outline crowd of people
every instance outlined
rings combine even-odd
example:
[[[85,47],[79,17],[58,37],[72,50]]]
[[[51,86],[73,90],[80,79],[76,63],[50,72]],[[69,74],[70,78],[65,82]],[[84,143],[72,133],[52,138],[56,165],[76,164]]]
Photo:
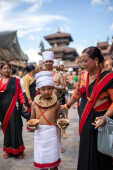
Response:
[[[82,61],[80,64],[77,73],[71,68],[66,70],[63,61],[55,60],[53,51],[46,51],[42,53],[42,63],[38,66],[34,66],[33,64],[29,64],[24,71],[20,70],[12,69],[8,63],[5,63],[0,66],[1,75],[0,80],[0,121],[4,136],[3,152],[3,158],[7,159],[10,157],[15,157],[19,159],[24,159],[24,150],[25,148],[22,136],[22,127],[23,129],[22,115],[26,120],[26,127],[29,132],[34,132],[34,166],[40,168],[41,170],[45,169],[58,170],[58,166],[61,161],[60,155],[67,149],[62,146],[61,142],[62,137],[67,138],[66,127],[67,129],[66,122],[68,122],[68,111],[75,102],[77,103],[77,109],[79,117],[79,132],[80,136],[79,153],[77,170],[113,170],[112,162],[112,158],[97,151],[97,143],[98,127],[105,125],[106,117],[113,117],[113,75],[112,71],[113,63],[112,59],[106,60],[105,61],[100,51],[97,47],[89,47],[84,49],[81,56]]]

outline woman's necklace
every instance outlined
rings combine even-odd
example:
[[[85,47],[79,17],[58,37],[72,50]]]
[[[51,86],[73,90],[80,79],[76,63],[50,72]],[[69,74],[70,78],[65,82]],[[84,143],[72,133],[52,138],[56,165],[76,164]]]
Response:
[[[7,82],[9,78],[2,78],[2,82],[3,84],[7,83]]]
[[[9,81],[9,78],[3,78],[3,76],[0,80],[0,92],[4,92],[4,91],[6,88]]]
[[[92,91],[91,97],[90,98],[88,87],[89,89],[89,72],[87,75],[86,88],[86,96],[89,102],[91,99],[91,98],[93,95],[97,87],[98,82],[99,82],[102,69],[103,68],[100,68],[98,73],[97,76],[97,80],[96,77],[96,73],[95,76],[96,81]]]
[[[91,84],[95,79],[96,81],[97,75],[97,74],[96,74],[89,76],[89,84]]]

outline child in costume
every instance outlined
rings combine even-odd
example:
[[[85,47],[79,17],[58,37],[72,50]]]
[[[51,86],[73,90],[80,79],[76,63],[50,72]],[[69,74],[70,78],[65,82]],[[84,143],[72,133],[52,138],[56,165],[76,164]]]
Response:
[[[34,134],[34,166],[40,168],[41,170],[44,169],[58,170],[58,166],[61,161],[60,158],[60,144],[57,132],[56,122],[58,115],[60,107],[59,103],[58,103],[56,95],[53,93],[54,85],[53,79],[52,76],[52,72],[48,71],[42,71],[36,74],[36,84],[40,92],[40,94],[36,96],[33,103],[32,102],[31,113],[31,119],[39,119],[39,124]]]
[[[65,90],[64,85],[64,81],[63,81],[64,79],[60,72],[57,70],[53,68],[57,67],[58,69],[59,65],[58,67],[59,63],[59,60],[54,60],[54,55],[53,51],[44,51],[42,54],[43,62],[45,66],[45,70],[51,71],[52,73],[53,78],[54,82],[54,92],[57,96],[58,100],[61,105],[64,104],[65,104],[65,100],[63,99],[65,99],[64,92]],[[62,127],[61,129],[58,129],[59,138],[61,141],[61,136],[66,137],[67,137],[67,136],[64,129],[62,131]],[[64,117],[65,115],[63,111],[61,111],[59,117],[62,116]],[[62,147],[61,150],[62,153],[66,150]]]

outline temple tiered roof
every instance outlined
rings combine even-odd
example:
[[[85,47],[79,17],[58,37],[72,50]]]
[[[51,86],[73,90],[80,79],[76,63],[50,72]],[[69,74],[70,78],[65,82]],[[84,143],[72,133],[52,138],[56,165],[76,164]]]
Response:
[[[0,63],[8,61],[6,62],[8,62],[12,65],[15,65],[13,66],[20,68],[18,67],[22,68],[26,66],[26,63],[28,59],[27,55],[25,54],[24,53],[21,49],[18,41],[17,35],[17,31],[3,31],[5,32],[0,32]]]
[[[48,35],[44,37],[48,42],[51,46],[52,47],[48,49],[51,50],[54,52],[55,56],[55,58],[58,58],[60,60],[70,61],[70,62],[75,61],[75,60],[78,55],[77,51],[73,48],[67,46],[73,41],[73,40],[71,36],[71,34],[67,33],[61,32],[61,30],[57,30],[59,31],[53,34]]]
[[[10,61],[11,60],[28,60],[28,59],[24,53],[21,49],[18,41],[17,35],[17,31],[3,31],[5,32],[0,32],[0,60]]]
[[[108,58],[113,58],[113,41],[112,44],[110,44],[106,41],[103,42],[99,42],[98,41],[97,46],[101,51],[101,52],[106,60]]]

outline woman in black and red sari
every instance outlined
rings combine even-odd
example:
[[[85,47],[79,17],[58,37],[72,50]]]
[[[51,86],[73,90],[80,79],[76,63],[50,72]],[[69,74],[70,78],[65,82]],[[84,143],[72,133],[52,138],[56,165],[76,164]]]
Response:
[[[80,135],[80,142],[79,153],[78,166],[77,170],[111,170],[113,169],[112,164],[112,158],[102,154],[97,151],[97,143],[98,127],[103,125],[106,121],[106,117],[112,117],[113,115],[113,73],[108,71],[104,71],[102,65],[103,67],[103,63],[104,59],[100,51],[97,47],[88,47],[82,52],[82,56],[83,66],[88,72],[86,83],[85,87],[75,90],[71,98],[71,99],[65,106],[67,109],[76,101],[80,98],[81,98],[81,102],[79,107],[81,115],[80,116],[80,127],[79,131]]]
[[[15,156],[16,156],[19,158],[23,158],[24,149],[25,149],[23,142],[22,135],[22,124],[21,113],[18,111],[17,106],[17,101],[18,101],[23,105],[24,109],[26,109],[24,97],[22,91],[20,84],[20,80],[16,78],[12,77],[10,77],[11,69],[10,65],[8,64],[5,64],[1,65],[1,72],[2,76],[0,78],[0,120],[2,124],[2,128],[4,136],[4,142],[3,149],[4,153],[3,156],[6,160],[10,155]]]

